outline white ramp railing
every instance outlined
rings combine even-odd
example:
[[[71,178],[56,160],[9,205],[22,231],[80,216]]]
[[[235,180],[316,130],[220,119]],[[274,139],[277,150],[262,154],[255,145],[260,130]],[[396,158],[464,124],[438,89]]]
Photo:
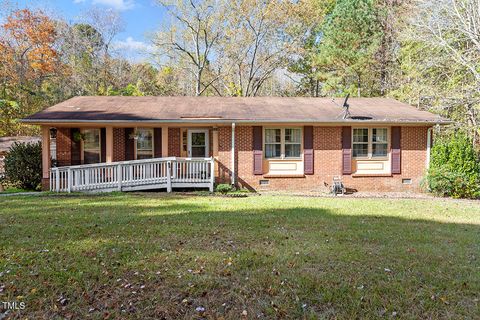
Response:
[[[116,190],[127,191],[166,188],[169,193],[174,188],[186,188],[205,187],[212,191],[214,186],[214,158],[154,158],[152,159],[82,165],[51,168],[50,174],[50,190],[58,192],[91,191],[111,191]]]

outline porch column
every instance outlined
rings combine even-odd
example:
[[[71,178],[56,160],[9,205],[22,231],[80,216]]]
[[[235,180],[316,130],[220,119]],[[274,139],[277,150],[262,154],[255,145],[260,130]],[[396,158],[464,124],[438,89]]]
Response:
[[[168,126],[162,126],[162,157],[164,158],[169,156],[168,153],[168,140],[169,142],[168,135]]]
[[[46,191],[47,190],[49,190],[49,172],[51,163],[50,158],[51,158],[50,151],[50,128],[47,126],[43,126],[41,127],[42,139],[42,189]]]
[[[106,140],[105,138],[106,144],[106,162],[109,163],[113,162],[113,149],[114,145],[113,140],[113,127],[106,127],[106,131],[105,129],[106,135]]]
[[[214,127],[212,131],[212,154],[214,158],[216,158],[218,157],[219,149],[218,143],[219,145],[218,136],[218,128],[216,127]]]

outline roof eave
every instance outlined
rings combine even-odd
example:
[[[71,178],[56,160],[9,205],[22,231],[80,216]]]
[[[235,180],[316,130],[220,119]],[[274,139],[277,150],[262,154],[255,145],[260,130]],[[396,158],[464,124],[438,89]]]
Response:
[[[220,124],[239,123],[247,124],[264,123],[295,123],[330,124],[334,123],[357,124],[413,124],[444,125],[453,123],[453,121],[445,119],[433,120],[398,120],[386,119],[378,120],[374,119],[368,120],[335,120],[313,121],[310,119],[290,119],[286,120],[272,119],[263,119],[259,120],[251,119],[155,119],[133,120],[123,119],[125,120],[98,120],[64,119],[34,119],[26,118],[19,121],[27,124],[38,125],[56,123],[113,123],[111,124],[120,123],[194,123],[199,124],[216,123]]]

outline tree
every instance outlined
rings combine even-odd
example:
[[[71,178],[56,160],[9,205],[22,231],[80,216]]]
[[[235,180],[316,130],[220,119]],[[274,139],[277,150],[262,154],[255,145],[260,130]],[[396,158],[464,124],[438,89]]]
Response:
[[[161,52],[158,54],[170,56],[173,60],[177,60],[172,57],[179,55],[180,59],[188,62],[188,70],[193,74],[195,82],[195,95],[198,96],[203,94],[212,84],[218,78],[215,78],[209,82],[205,82],[205,74],[208,68],[209,62],[213,58],[215,47],[223,34],[224,26],[222,26],[223,16],[223,10],[222,3],[211,0],[204,1],[184,0],[163,1],[159,1],[167,10],[170,15],[175,19],[175,23],[166,30],[161,31],[157,33],[154,39],[154,43]]]
[[[161,68],[157,75],[156,80],[156,84],[161,95],[172,96],[182,95],[186,95],[186,89],[185,91],[181,89],[180,81],[181,75],[181,71],[174,66],[170,66],[168,65]]]
[[[349,91],[352,83],[356,89],[358,96],[373,94],[374,89],[366,87],[367,77],[371,69],[370,66],[374,61],[374,53],[377,51],[381,34],[378,24],[374,5],[372,0],[340,0],[336,5],[331,14],[326,20],[321,41],[319,58],[322,68],[329,72],[330,76],[336,78],[333,87],[334,90]],[[340,86],[336,85],[340,82]]]
[[[335,0],[329,1],[310,1],[310,5],[306,5],[303,12],[298,15],[300,21],[303,26],[310,26],[309,28],[304,27],[294,36],[301,37],[301,43],[297,55],[290,56],[289,71],[299,76],[299,78],[290,77],[292,81],[297,84],[297,95],[308,95],[314,97],[319,97],[322,93],[323,84],[327,79],[322,72],[318,57],[319,57],[319,49],[323,33],[322,27],[324,26],[324,18],[330,14],[335,6]]]
[[[13,11],[0,27],[0,98],[8,103],[3,103],[2,108],[11,108],[15,106],[15,117],[22,117],[41,109],[49,99],[48,83],[63,74],[64,68],[56,48],[57,34],[54,21],[40,11],[33,11],[25,9]],[[15,128],[4,128],[7,133],[10,129],[20,134],[17,122],[10,122]],[[23,134],[35,130],[31,127],[22,127]]]
[[[22,114],[22,110],[17,102],[0,99],[0,136],[13,136],[21,134],[21,126],[18,122],[18,118],[20,118]]]
[[[5,96],[9,88],[18,86],[18,88],[30,94],[34,94],[34,89],[40,88],[43,80],[55,73],[60,66],[57,52],[54,47],[56,36],[55,24],[45,15],[41,11],[33,12],[27,9],[14,11],[1,26],[3,36],[0,40],[0,73],[2,80],[3,90],[3,96]]]
[[[67,97],[74,95],[94,95],[98,94],[100,83],[99,75],[101,73],[103,58],[103,48],[104,44],[103,35],[91,25],[86,23],[77,23],[70,25],[64,22],[59,24],[57,28],[60,34],[61,42],[60,46],[61,50],[61,56],[68,68],[69,81],[64,83],[63,91]]]
[[[277,72],[287,69],[289,62],[290,56],[297,54],[302,40],[316,20],[321,20],[323,15],[323,7],[315,1],[288,2],[284,1],[237,0],[230,2],[229,10],[226,16],[226,36],[221,42],[221,58],[219,62],[225,72],[222,82],[227,95],[255,96],[259,94],[265,82],[274,77]],[[282,81],[288,80],[286,76]]]
[[[435,2],[423,0],[418,5],[414,19],[403,42],[410,43],[415,43],[414,49],[418,50],[417,59],[413,61],[416,69],[421,71],[417,78],[425,87],[418,100],[425,101],[426,106],[458,121],[471,137],[474,145],[479,144],[480,128],[480,70],[479,66],[480,56],[480,7],[476,0],[440,0]]]
[[[112,50],[112,43],[114,39],[124,28],[124,23],[118,12],[111,9],[106,10],[98,8],[92,8],[84,15],[83,19],[86,23],[94,28],[101,36],[102,41],[100,61],[101,65],[100,67],[101,73],[97,74],[97,78],[100,78],[100,89],[105,91],[112,83],[111,66],[112,60],[111,48]]]
[[[286,21],[283,15],[283,9],[278,1],[239,0],[231,2],[227,25],[227,37],[222,42],[222,49],[225,66],[232,66],[232,71],[225,80],[224,84],[229,95],[255,96],[263,84],[277,69],[286,64],[286,49],[285,42],[281,39],[282,27]]]
[[[379,44],[374,56],[375,62],[372,69],[373,73],[372,76],[377,77],[379,94],[383,96],[387,94],[396,84],[396,80],[394,79],[395,69],[399,68],[398,59],[398,55],[400,44],[399,36],[404,29],[410,12],[413,8],[411,4],[413,0],[377,0],[375,6],[376,10],[377,22],[380,29],[380,35]]]

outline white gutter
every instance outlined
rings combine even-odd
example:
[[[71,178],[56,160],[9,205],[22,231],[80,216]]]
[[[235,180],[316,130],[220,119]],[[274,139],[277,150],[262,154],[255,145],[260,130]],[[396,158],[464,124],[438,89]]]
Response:
[[[427,171],[429,168],[431,155],[431,151],[432,129],[434,128],[428,128],[427,131],[427,150],[426,161],[426,165]]]
[[[235,166],[235,124],[233,121],[232,126],[232,132],[231,155],[231,168],[232,172],[231,179],[231,183],[234,187],[236,183]]]

